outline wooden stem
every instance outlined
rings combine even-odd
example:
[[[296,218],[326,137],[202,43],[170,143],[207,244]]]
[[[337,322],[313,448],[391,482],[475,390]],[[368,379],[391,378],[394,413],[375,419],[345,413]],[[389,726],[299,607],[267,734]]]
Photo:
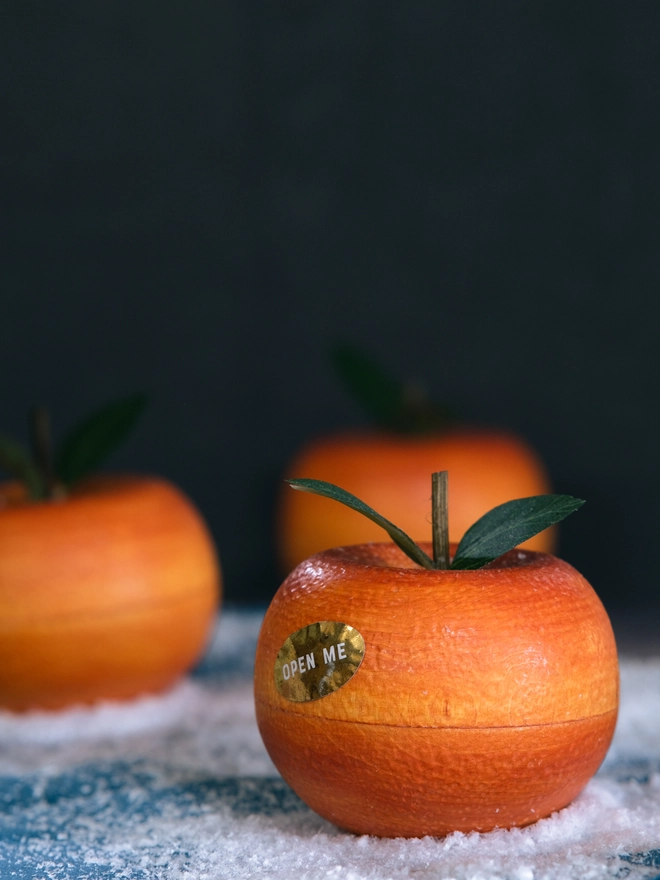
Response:
[[[449,568],[449,541],[448,518],[448,471],[432,473],[432,521],[433,553],[435,568],[445,570]]]

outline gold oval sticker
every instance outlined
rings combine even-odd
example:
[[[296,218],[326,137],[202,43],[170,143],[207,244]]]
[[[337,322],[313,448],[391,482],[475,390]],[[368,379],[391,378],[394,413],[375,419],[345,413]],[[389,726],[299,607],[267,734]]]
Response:
[[[353,627],[344,623],[332,621],[321,621],[306,626],[288,637],[277,655],[274,671],[278,692],[287,699],[294,702],[314,701],[334,693],[351,679],[361,664],[366,649],[362,635]]]

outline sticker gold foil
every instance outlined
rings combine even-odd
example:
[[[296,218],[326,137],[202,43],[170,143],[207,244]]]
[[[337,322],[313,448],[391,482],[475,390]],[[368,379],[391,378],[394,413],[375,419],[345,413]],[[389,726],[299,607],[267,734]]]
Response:
[[[307,626],[295,632],[286,639],[276,658],[274,670],[276,686],[280,694],[292,702],[304,702],[317,700],[333,693],[349,681],[359,668],[365,653],[364,639],[357,629],[347,624],[333,621],[320,621]]]

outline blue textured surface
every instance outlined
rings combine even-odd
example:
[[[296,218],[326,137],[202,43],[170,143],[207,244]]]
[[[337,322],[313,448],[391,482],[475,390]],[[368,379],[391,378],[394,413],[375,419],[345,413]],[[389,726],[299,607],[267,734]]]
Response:
[[[638,742],[611,758],[583,798],[562,812],[527,829],[483,835],[453,835],[445,840],[383,841],[344,834],[311,812],[278,776],[265,753],[254,724],[250,676],[259,616],[229,615],[224,640],[218,639],[193,678],[170,694],[129,704],[22,718],[5,714],[0,719],[0,880],[86,880],[178,878],[211,880],[231,878],[386,880],[450,878],[508,880],[566,880],[585,877],[660,878],[660,745],[652,722],[639,741],[650,743],[652,754],[644,755]],[[658,695],[651,713],[660,713],[660,663],[655,666],[631,666],[624,676],[629,689],[644,679],[646,691],[636,691],[630,705],[637,713],[628,726],[633,733],[645,725],[637,694]],[[644,837],[644,823],[656,824]]]
[[[87,860],[90,848],[101,850],[109,843],[107,828],[116,832],[124,829],[134,835],[136,827],[148,824],[167,812],[172,817],[194,818],[210,812],[228,809],[237,817],[303,812],[308,810],[281,779],[252,777],[201,778],[167,783],[141,761],[131,763],[116,762],[85,765],[52,778],[39,790],[41,781],[38,775],[19,778],[7,776],[0,778],[0,800],[2,804],[2,823],[0,827],[0,876],[33,879],[39,872],[42,859],[36,859],[30,844],[34,841],[50,843],[52,865],[48,877],[77,878],[107,878],[115,876],[116,865],[111,861],[90,866]],[[139,866],[142,855],[138,850],[126,865],[131,867],[130,877],[140,878],[153,876],[149,869]],[[177,849],[170,854],[179,866],[186,853]],[[95,820],[98,830],[90,835],[90,820]],[[167,859],[159,866],[159,870],[167,870],[169,863]]]

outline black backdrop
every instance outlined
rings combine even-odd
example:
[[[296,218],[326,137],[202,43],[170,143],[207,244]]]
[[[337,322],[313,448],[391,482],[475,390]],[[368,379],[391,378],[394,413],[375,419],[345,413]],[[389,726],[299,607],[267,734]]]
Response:
[[[653,602],[657,593],[660,475],[658,447],[658,212],[660,189],[660,11],[656,3],[560,2],[301,2],[98,0],[3,3],[0,45],[3,186],[2,333],[2,431],[25,437],[25,411],[35,400],[49,403],[59,432],[101,403],[139,389],[150,393],[151,407],[134,437],[110,462],[111,468],[162,472],[192,495],[210,524],[222,555],[229,601],[266,602],[277,585],[272,548],[272,498],[286,460],[301,443],[321,432],[362,424],[363,416],[338,385],[327,364],[327,349],[340,338],[362,345],[400,374],[422,382],[437,395],[460,402],[474,421],[512,428],[526,436],[545,457],[558,490],[584,497],[589,503],[563,526],[562,554],[585,573],[610,605]]]

